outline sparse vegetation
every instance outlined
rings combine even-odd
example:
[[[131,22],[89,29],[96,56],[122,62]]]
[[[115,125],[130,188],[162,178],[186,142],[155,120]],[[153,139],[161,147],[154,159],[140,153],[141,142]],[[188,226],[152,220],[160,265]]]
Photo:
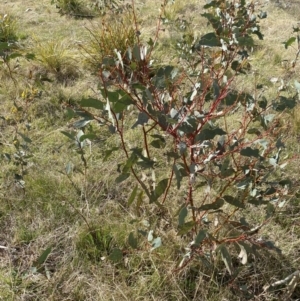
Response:
[[[213,1],[203,9],[206,1],[101,1],[53,1],[61,6],[69,4],[61,17],[50,0],[16,1],[0,4],[0,10],[13,17],[0,31],[0,90],[1,116],[0,155],[1,161],[0,188],[0,300],[162,300],[245,301],[296,300],[300,298],[299,279],[299,158],[299,34],[297,21],[289,7],[278,7],[276,3],[256,1],[256,11],[243,1],[236,1],[229,15],[235,16],[236,28],[219,34],[218,21],[226,16],[226,0]],[[257,29],[235,37],[238,41],[230,45],[231,33],[243,25],[246,18]],[[68,18],[83,8],[91,9],[95,14],[91,21],[82,17]],[[18,40],[16,24],[21,24],[21,29],[26,35],[17,49],[11,43]],[[247,44],[253,31],[260,37],[259,26],[265,40],[253,39],[253,45]],[[202,126],[195,136],[207,135],[192,142],[195,123]],[[102,14],[93,11],[92,5],[97,5]],[[252,19],[254,13],[264,19]],[[225,44],[220,45],[220,34]]]

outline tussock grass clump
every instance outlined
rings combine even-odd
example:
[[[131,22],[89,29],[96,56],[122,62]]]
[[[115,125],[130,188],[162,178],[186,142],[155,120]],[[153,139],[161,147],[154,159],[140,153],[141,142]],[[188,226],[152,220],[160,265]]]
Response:
[[[40,73],[50,74],[54,75],[55,79],[62,82],[70,80],[75,79],[79,76],[78,69],[76,66],[76,62],[73,53],[68,49],[69,47],[65,42],[61,41],[57,42],[52,40],[45,42],[37,41],[33,47],[36,59],[39,63],[41,68],[42,69]]]
[[[112,249],[113,245],[113,238],[109,230],[110,229],[103,229],[95,227],[93,229],[89,229],[86,231],[82,231],[79,236],[76,244],[77,250],[80,256],[84,257],[92,261],[100,261],[102,257],[104,258],[109,255]]]
[[[103,19],[101,24],[95,24],[88,28],[87,29],[90,35],[86,45],[80,45],[83,50],[86,59],[86,63],[90,69],[94,71],[98,71],[101,65],[104,58],[109,57],[116,57],[115,50],[120,52],[123,57],[128,47],[133,47],[137,42],[137,36],[136,29],[134,23],[134,18],[132,14],[128,12],[121,15],[115,16],[107,16]]]
[[[17,41],[18,37],[17,36],[17,24],[16,19],[12,16],[8,14],[0,14],[0,42],[13,42]]]

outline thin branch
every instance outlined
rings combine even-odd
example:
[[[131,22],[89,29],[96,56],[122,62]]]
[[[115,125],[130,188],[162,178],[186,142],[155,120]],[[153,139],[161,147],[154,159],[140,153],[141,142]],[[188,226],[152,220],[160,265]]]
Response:
[[[168,185],[165,191],[163,199],[161,203],[164,204],[165,201],[169,191],[172,181],[174,174],[174,168],[176,161],[175,157],[174,160],[172,168],[171,175],[170,174]]]

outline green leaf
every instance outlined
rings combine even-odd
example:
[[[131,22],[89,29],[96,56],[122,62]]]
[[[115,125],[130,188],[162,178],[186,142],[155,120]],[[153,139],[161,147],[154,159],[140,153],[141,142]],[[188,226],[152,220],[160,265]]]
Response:
[[[107,98],[109,102],[114,103],[118,101],[119,100],[119,96],[120,96],[118,91],[110,91],[102,89],[101,91],[104,98]]]
[[[138,245],[138,243],[137,238],[134,237],[134,233],[132,231],[129,235],[128,240],[129,245],[134,249],[137,249]]]
[[[120,94],[122,93],[123,94],[121,98],[114,102],[112,106],[112,110],[116,113],[120,113],[124,111],[130,105],[134,103],[130,97],[129,95],[123,93],[125,92],[121,91]]]
[[[296,100],[293,98],[289,98],[282,96],[280,96],[279,99],[280,100],[273,103],[273,107],[276,111],[280,111],[280,112],[286,109],[286,108],[291,109],[293,109],[296,105]]]
[[[207,128],[205,128],[197,135],[196,140],[197,141],[211,140],[212,139],[216,136],[218,135],[222,135],[226,134],[226,132],[220,128],[211,129]]]
[[[6,57],[6,61],[7,60],[13,59],[18,57],[22,57],[23,56],[19,53],[13,53],[9,55]]]
[[[46,261],[48,257],[51,252],[52,248],[50,247],[48,248],[44,251],[42,253],[38,259],[37,259],[33,265],[33,266],[38,267],[39,267]]]
[[[183,235],[187,233],[195,226],[195,222],[193,221],[189,221],[178,227],[178,231],[179,230],[177,235],[179,235],[177,236]]]
[[[221,254],[222,259],[225,264],[226,267],[230,275],[234,274],[233,273],[233,269],[232,260],[230,255],[225,245],[223,244],[221,244],[217,249]]]
[[[183,225],[185,221],[185,219],[188,213],[188,211],[185,205],[181,210],[179,214],[178,221],[179,227]]]
[[[289,179],[285,179],[281,180],[277,183],[282,186],[286,186],[286,185],[290,187],[292,186],[292,181]]]
[[[9,50],[11,47],[9,43],[5,42],[0,42],[0,51],[5,50]]]
[[[133,57],[137,62],[141,61],[141,60],[140,46],[139,45],[135,45],[132,50]]]
[[[227,157],[222,164],[221,169],[221,176],[224,178],[228,177],[235,173],[234,169],[231,167],[230,166],[230,159]]]
[[[127,173],[138,160],[138,158],[136,154],[135,153],[131,153],[131,155],[127,160],[124,166],[122,171],[123,173]]]
[[[143,198],[144,192],[143,190],[141,190],[138,195],[137,198],[136,206],[138,210],[139,210],[139,209],[143,202]],[[149,195],[149,192],[145,190],[145,193],[148,195]],[[142,188],[145,189],[145,187]]]
[[[70,139],[74,141],[76,136],[76,133],[74,131],[70,133],[69,132],[61,131],[62,134],[66,136]]]
[[[220,208],[224,205],[224,200],[221,198],[217,198],[215,202],[208,204],[203,205],[198,208],[199,211],[213,210],[216,210]]]
[[[254,41],[252,37],[248,35],[244,35],[246,36],[241,36],[237,38],[239,46],[248,47],[253,47],[254,45]]]
[[[150,202],[151,203],[155,202],[165,191],[167,187],[169,179],[168,181],[167,177],[166,179],[161,180],[157,185],[154,191],[151,195]]]
[[[171,158],[175,159],[179,159],[180,157],[180,156],[177,152],[169,151],[171,152],[166,152],[165,155],[167,156],[168,160]]]
[[[275,208],[273,204],[269,203],[268,203],[265,209],[266,215],[266,219],[267,219],[273,216],[275,211]]]
[[[104,109],[104,103],[98,100],[99,99],[89,98],[83,98],[82,100],[81,98],[80,105],[82,107],[89,107],[102,110]]]
[[[81,142],[87,139],[88,139],[92,140],[96,138],[96,135],[92,133],[88,133],[90,134],[85,134],[80,136],[79,141]]]
[[[158,149],[163,148],[165,147],[166,143],[161,141],[162,140],[157,139],[152,141],[151,141],[150,145],[153,146],[153,147]]]
[[[120,183],[126,180],[130,175],[130,173],[123,173],[119,175],[115,180],[116,183]]]
[[[180,169],[182,169],[182,166],[177,164],[174,164],[173,169],[173,170],[175,174],[177,186],[177,189],[180,189],[181,183],[183,177],[181,171],[180,173]]]
[[[217,36],[215,32],[210,32],[212,33],[208,33],[202,36],[199,41],[194,45],[195,49],[200,50],[200,46],[218,47],[222,46],[221,45],[220,40]]]
[[[110,254],[108,258],[115,263],[117,263],[121,261],[123,257],[123,255],[122,251],[118,248],[114,248]]]
[[[247,147],[247,148],[241,150],[240,153],[242,156],[253,157],[259,158],[260,157],[259,152],[259,150],[257,149],[252,149],[251,147]]]
[[[130,95],[121,90],[120,89],[119,93],[121,97],[121,98],[117,101],[123,104],[124,105],[128,106],[132,104],[134,104],[134,102]]]
[[[296,41],[296,37],[291,37],[291,38],[281,44],[284,44],[285,49],[286,49],[290,46]]]
[[[165,138],[163,136],[155,134],[156,135],[151,135],[151,137],[156,138],[156,139],[151,142],[150,145],[151,145],[156,148],[164,148],[166,144]]]
[[[195,239],[195,244],[193,245],[198,246],[199,246],[203,240],[207,237],[207,230],[203,230],[203,229],[199,231]]]
[[[133,202],[136,196],[138,188],[138,186],[136,185],[131,194],[127,202],[128,206],[130,206]]]
[[[236,198],[232,197],[233,196],[225,195],[227,196],[223,196],[223,198],[225,201],[226,202],[236,207],[240,208],[245,209],[245,205]]]
[[[66,111],[66,116],[68,120],[73,119],[71,118],[75,117],[76,114],[75,114],[74,110],[73,110],[69,108],[67,108]]]
[[[239,71],[240,67],[240,63],[237,61],[233,61],[231,65],[231,68],[235,71]]]
[[[217,100],[220,94],[220,88],[219,86],[218,81],[219,80],[215,79],[213,81],[213,88],[214,100]]]
[[[105,151],[105,156],[103,160],[104,162],[110,157],[112,153],[119,150],[121,148],[117,147],[112,147],[114,148]]]
[[[265,109],[266,109],[268,101],[267,101],[266,97],[263,96],[261,100],[258,101],[258,104],[260,108]]]
[[[154,167],[155,161],[152,160],[147,157],[145,157],[142,153],[142,149],[140,148],[134,148],[130,150],[132,150],[132,154],[136,156],[138,158],[142,160],[138,160],[137,163],[138,165],[146,169]]]
[[[223,104],[227,106],[231,106],[232,105],[236,102],[237,102],[239,98],[239,94],[236,92],[228,92],[228,93],[225,98],[221,101],[221,104]]]
[[[25,56],[25,57],[27,60],[31,60],[35,59],[35,54],[33,53],[27,53]]]
[[[262,133],[256,128],[251,128],[246,132],[249,134],[256,134],[258,136]]]

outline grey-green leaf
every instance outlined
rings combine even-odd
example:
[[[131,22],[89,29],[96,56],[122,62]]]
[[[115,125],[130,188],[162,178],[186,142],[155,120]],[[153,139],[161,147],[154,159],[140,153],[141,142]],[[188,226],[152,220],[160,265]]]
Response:
[[[157,185],[154,191],[151,195],[150,203],[155,202],[165,191],[167,187],[168,183],[168,179],[167,178],[162,180],[157,184]]]
[[[296,41],[296,37],[291,37],[291,38],[281,44],[284,44],[285,49],[286,49],[290,46]]]
[[[138,245],[138,243],[137,238],[134,237],[134,233],[132,231],[129,235],[128,240],[129,245],[134,249],[137,249]]]
[[[187,216],[188,212],[187,208],[186,207],[185,205],[181,210],[179,214],[178,221],[179,226],[182,226],[184,224],[186,216]]]
[[[153,240],[151,245],[153,246],[151,247],[150,251],[152,251],[161,246],[162,244],[161,238],[159,237],[158,237]]]
[[[207,128],[206,128],[202,130],[198,136],[197,134],[196,140],[199,141],[210,140],[214,138],[215,136],[219,135],[221,136],[226,134],[226,132],[220,128],[211,129]]]
[[[198,246],[199,246],[201,242],[205,239],[207,235],[207,231],[202,229],[198,232],[198,233],[195,239],[195,245]]]
[[[217,36],[215,32],[210,32],[212,33],[208,33],[202,36],[199,42],[196,43],[194,47],[198,50],[200,49],[200,46],[219,47],[221,46],[220,40]]]
[[[81,128],[85,126],[92,121],[90,120],[92,119],[84,119],[74,122],[73,126],[76,128]]]
[[[50,247],[48,248],[44,251],[42,253],[39,258],[35,261],[34,266],[36,267],[40,267],[46,260],[51,252],[52,248]]]
[[[195,222],[193,221],[189,221],[178,227],[178,231],[179,230],[177,235],[183,235],[187,233],[195,226]]]
[[[133,202],[136,196],[137,192],[138,186],[136,185],[131,194],[127,202],[128,206],[130,206]]]
[[[137,127],[139,125],[143,125],[147,123],[149,119],[148,115],[145,113],[144,112],[140,112],[138,115],[138,119],[137,120],[132,127],[133,128]]]
[[[70,139],[74,141],[76,136],[76,133],[74,132],[68,133],[70,132],[61,131],[61,133]]]
[[[252,149],[251,147],[247,147],[247,148],[241,150],[240,153],[243,156],[252,157],[256,157],[257,159],[260,155],[259,154],[259,150],[257,149]]]
[[[221,254],[222,259],[225,264],[226,267],[230,275],[234,274],[233,273],[233,269],[232,260],[230,255],[225,245],[223,244],[221,244],[218,248],[218,250]]]
[[[221,198],[219,198],[215,200],[215,202],[208,204],[203,205],[198,208],[199,211],[214,210],[216,210],[220,208],[224,205],[224,200]]]
[[[104,107],[104,105],[100,100],[92,98],[83,98],[82,100],[81,98],[80,105],[82,107],[89,107],[102,110]]]
[[[123,255],[122,251],[118,248],[114,248],[110,254],[108,258],[115,263],[117,263],[121,261],[123,257]]]
[[[244,209],[245,207],[245,205],[236,198],[232,197],[233,196],[225,195],[227,196],[223,196],[223,199],[228,203],[236,207]]]
[[[116,183],[120,183],[126,180],[130,175],[130,173],[121,173],[115,180]]]

